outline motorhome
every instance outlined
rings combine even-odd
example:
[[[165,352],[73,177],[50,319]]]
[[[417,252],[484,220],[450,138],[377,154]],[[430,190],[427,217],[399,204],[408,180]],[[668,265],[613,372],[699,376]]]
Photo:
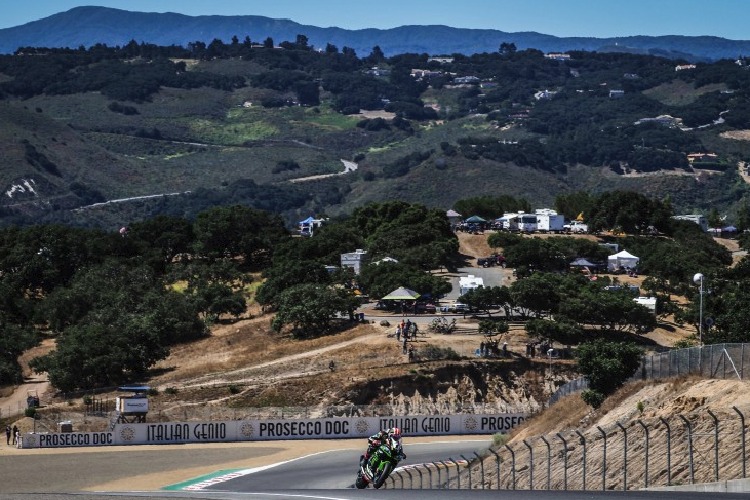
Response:
[[[518,230],[521,232],[529,232],[529,233],[537,231],[537,214],[521,214],[518,218]]]

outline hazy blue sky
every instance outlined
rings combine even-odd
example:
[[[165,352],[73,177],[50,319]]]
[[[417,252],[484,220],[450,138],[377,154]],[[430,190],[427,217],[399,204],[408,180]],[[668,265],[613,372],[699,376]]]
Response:
[[[177,12],[189,15],[258,15],[287,18],[300,23],[325,27],[334,26],[350,29],[369,28],[387,28],[412,24],[441,24],[455,27],[496,29],[509,32],[532,31],[559,36],[584,36],[605,37],[635,35],[711,35],[738,40],[750,40],[750,30],[746,27],[750,18],[750,1],[746,0],[476,0],[468,2],[461,0],[224,0],[111,0],[107,1],[43,0],[4,0],[0,14],[0,28],[21,25],[81,5],[97,5],[134,11],[157,12]]]

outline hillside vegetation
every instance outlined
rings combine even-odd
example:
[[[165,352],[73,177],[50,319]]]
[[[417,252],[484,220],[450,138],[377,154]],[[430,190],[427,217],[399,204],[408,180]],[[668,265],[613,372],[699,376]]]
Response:
[[[560,193],[628,189],[659,198],[668,197],[680,213],[716,208],[733,217],[749,187],[737,174],[739,164],[750,159],[750,146],[744,141],[725,138],[745,129],[749,117],[746,61],[723,60],[676,72],[674,61],[647,55],[571,52],[568,61],[552,60],[536,49],[519,50],[507,42],[497,52],[454,56],[452,62],[432,62],[425,53],[386,56],[378,46],[362,57],[349,47],[328,46],[318,53],[303,34],[273,50],[240,39],[166,47],[132,42],[114,49],[100,44],[85,50],[26,48],[0,58],[0,129],[3,199],[0,214],[6,223],[54,222],[111,229],[156,215],[193,217],[209,206],[241,203],[283,214],[289,224],[313,214],[339,216],[371,201],[399,198],[445,209],[470,196],[504,194],[529,199],[534,206],[549,205]],[[305,183],[304,188],[288,180],[342,172],[341,158],[357,163],[355,172]],[[142,199],[90,209],[75,209],[107,200],[175,193],[180,195]],[[359,112],[383,111],[388,118],[367,118]],[[690,164],[687,154],[714,153]]]

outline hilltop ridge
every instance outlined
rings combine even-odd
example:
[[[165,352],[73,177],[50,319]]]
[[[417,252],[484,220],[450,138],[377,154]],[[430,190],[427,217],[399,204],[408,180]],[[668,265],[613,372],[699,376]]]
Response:
[[[468,54],[496,51],[502,42],[515,44],[519,49],[534,48],[545,51],[587,50],[640,53],[694,61],[727,58],[750,52],[750,42],[709,36],[634,36],[605,38],[585,37],[558,37],[535,32],[506,32],[498,30],[456,28],[438,25],[426,26],[416,25],[385,29],[374,28],[351,30],[335,27],[322,27],[300,24],[288,19],[277,19],[261,16],[220,16],[216,15],[190,16],[174,13],[135,12],[105,7],[78,7],[23,25],[0,30],[0,53],[10,53],[21,47],[37,46],[52,47],[88,47],[101,42],[110,46],[127,44],[130,40],[163,45],[182,45],[196,41],[208,43],[215,38],[227,41],[236,35],[241,39],[248,35],[258,43],[269,37],[278,42],[295,39],[298,34],[305,34],[314,46],[322,48],[329,44],[352,47],[359,55],[366,55],[376,45],[387,55],[403,53]]]

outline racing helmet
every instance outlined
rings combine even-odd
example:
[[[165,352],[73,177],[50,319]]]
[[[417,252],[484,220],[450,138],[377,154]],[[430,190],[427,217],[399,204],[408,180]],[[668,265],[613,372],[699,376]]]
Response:
[[[388,433],[389,435],[397,440],[400,440],[402,435],[401,429],[397,427],[395,427],[390,429]]]

